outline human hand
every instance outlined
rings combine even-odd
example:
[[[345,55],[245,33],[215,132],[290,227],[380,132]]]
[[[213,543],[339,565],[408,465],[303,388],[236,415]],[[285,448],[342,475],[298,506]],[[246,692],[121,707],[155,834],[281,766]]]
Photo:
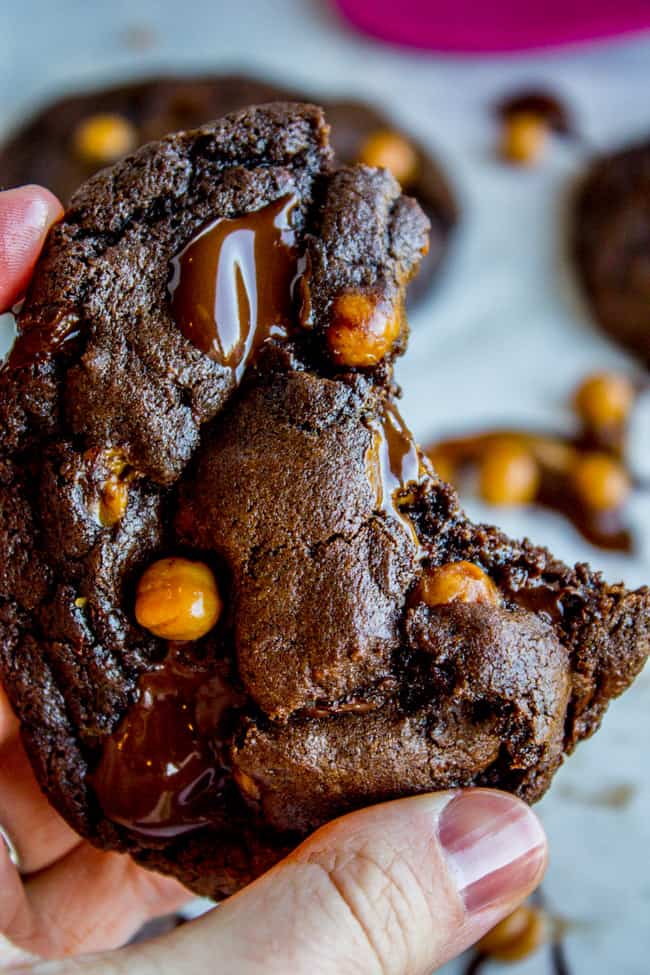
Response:
[[[17,969],[30,973],[81,972],[91,975],[179,975],[218,971],[224,975],[271,975],[283,973],[426,975],[479,938],[517,905],[540,880],[546,863],[546,841],[535,815],[514,797],[490,791],[472,790],[404,799],[355,813],[322,828],[275,868],[213,912],[161,938],[94,957]],[[22,868],[21,876],[0,841],[0,932],[26,952],[50,958],[109,949],[123,943],[145,919],[176,908],[188,895],[176,882],[139,868],[127,857],[99,852],[74,834],[42,797],[19,740],[17,722],[0,693],[0,822],[17,848]],[[31,187],[0,194],[0,311],[10,307],[23,292],[49,226],[62,214],[58,202],[44,190]]]
[[[541,879],[547,857],[544,834],[532,810],[506,793],[477,789],[413,797],[380,805],[347,816],[323,827],[276,867],[210,913],[162,937],[107,954],[28,969],[30,975],[200,975],[217,972],[221,975],[374,975],[427,975],[466,948],[513,910]]]
[[[48,957],[107,949],[124,943],[148,918],[173,910],[189,898],[189,893],[176,882],[138,867],[129,857],[99,852],[74,833],[50,806],[38,787],[18,734],[18,726],[4,694],[0,688],[0,823],[15,847],[20,860],[21,873],[15,868],[5,845],[0,838],[0,934],[27,953]],[[25,187],[0,193],[0,312],[8,310],[23,294],[50,226],[63,215],[61,205],[48,191],[37,187]],[[0,969],[17,959],[9,945],[0,943]]]

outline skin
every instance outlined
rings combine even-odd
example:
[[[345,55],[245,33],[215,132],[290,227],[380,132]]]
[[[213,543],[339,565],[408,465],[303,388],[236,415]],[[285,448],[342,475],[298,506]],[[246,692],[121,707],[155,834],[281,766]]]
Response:
[[[175,881],[144,870],[122,855],[102,853],[80,839],[48,804],[37,785],[20,741],[17,722],[0,688],[0,822],[11,837],[21,857],[21,874],[13,865],[3,842],[0,846],[0,971],[149,975],[214,972],[224,975],[272,975],[280,973],[334,975],[426,975],[470,945],[507,914],[538,884],[546,866],[546,840],[534,813],[511,796],[480,790],[421,796],[372,807],[326,825],[271,871],[214,911],[154,941],[115,951],[148,919],[177,909],[190,895]],[[8,310],[23,295],[49,227],[62,216],[62,207],[48,191],[35,186],[0,193],[0,311]],[[63,961],[41,963],[35,957]]]

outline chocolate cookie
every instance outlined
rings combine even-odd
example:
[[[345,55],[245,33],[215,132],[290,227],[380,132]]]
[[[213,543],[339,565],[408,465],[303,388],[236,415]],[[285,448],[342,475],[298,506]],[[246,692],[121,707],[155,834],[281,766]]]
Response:
[[[67,97],[45,107],[32,119],[12,134],[0,149],[0,187],[40,182],[66,201],[76,188],[98,169],[112,163],[140,145],[174,131],[193,128],[246,106],[278,100],[311,101],[310,94],[293,91],[244,75],[212,75],[193,77],[161,77]],[[457,220],[457,207],[450,186],[439,164],[421,144],[393,124],[385,115],[364,101],[320,99],[332,128],[332,144],[338,159],[347,164],[359,161],[391,167],[404,189],[416,197],[431,222],[431,245],[409,295],[411,301],[425,295],[447,249],[449,236]]]
[[[592,311],[602,328],[612,337],[640,357],[646,365],[650,364],[650,141],[594,160],[577,190],[572,215],[572,246],[577,271]]]
[[[405,347],[404,289],[426,247],[427,220],[386,171],[333,166],[322,112],[315,107],[274,103],[150,145],[93,178],[74,195],[63,221],[52,230],[19,318],[19,336],[0,378],[0,542],[0,670],[37,776],[50,800],[75,829],[101,848],[126,851],[148,866],[176,875],[193,890],[219,897],[235,892],[328,818],[369,803],[420,791],[476,784],[500,786],[532,801],[542,796],[565,752],[596,729],[609,700],[625,689],[647,659],[650,595],[606,584],[585,566],[566,567],[546,551],[466,520],[454,494],[422,456],[396,410],[391,360]]]

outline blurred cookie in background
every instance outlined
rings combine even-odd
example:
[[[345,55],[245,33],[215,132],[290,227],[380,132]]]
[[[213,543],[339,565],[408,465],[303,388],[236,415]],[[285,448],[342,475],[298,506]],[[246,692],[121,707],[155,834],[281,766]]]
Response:
[[[614,339],[637,355],[646,366],[650,365],[650,140],[601,157],[592,162],[575,194],[572,216],[571,245],[578,276],[593,315],[604,330]]]
[[[29,183],[45,185],[65,201],[92,174],[146,143],[174,131],[194,128],[210,120],[249,105],[281,100],[313,101],[323,106],[332,127],[332,142],[338,159],[343,162],[361,162],[390,169],[408,194],[415,195],[431,222],[431,244],[409,293],[411,304],[423,297],[432,282],[447,249],[450,233],[458,220],[458,210],[454,195],[440,164],[410,134],[402,130],[376,108],[362,101],[327,99],[309,93],[294,91],[245,75],[206,75],[191,77],[158,77],[71,95],[48,104],[7,137],[0,149],[0,188]]]

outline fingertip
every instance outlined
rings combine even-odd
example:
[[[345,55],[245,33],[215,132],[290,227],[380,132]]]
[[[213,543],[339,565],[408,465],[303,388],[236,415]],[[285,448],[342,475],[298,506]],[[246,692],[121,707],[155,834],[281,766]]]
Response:
[[[0,312],[8,310],[24,292],[50,227],[63,216],[63,208],[58,199],[46,188],[34,184],[0,192]]]
[[[4,210],[13,210],[19,214],[25,210],[28,223],[32,223],[35,228],[46,229],[63,216],[64,209],[58,198],[47,188],[37,184],[28,184],[0,192],[0,213]]]

